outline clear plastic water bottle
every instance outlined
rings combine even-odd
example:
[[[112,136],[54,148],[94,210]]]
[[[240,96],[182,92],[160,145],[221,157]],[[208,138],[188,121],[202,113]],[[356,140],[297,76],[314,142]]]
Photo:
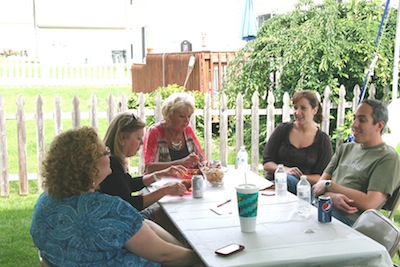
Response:
[[[285,171],[284,166],[283,164],[279,164],[278,167],[275,172],[275,195],[279,198],[286,197],[287,195],[287,175]]]
[[[310,201],[311,203],[311,188],[310,184],[307,180],[306,175],[301,175],[300,180],[297,184],[297,188],[298,206],[298,213],[303,216],[307,218],[310,216],[311,208]]]
[[[237,168],[239,171],[244,173],[248,168],[248,154],[245,148],[245,146],[241,146],[239,151],[238,151],[236,160],[237,162]]]

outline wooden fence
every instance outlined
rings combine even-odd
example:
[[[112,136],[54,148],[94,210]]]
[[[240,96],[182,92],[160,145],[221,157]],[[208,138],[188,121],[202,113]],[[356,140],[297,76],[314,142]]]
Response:
[[[70,64],[54,65],[29,61],[13,60],[2,60],[0,63],[0,86],[9,87],[19,87],[23,86],[27,87],[36,86],[79,86],[130,85],[131,83],[131,74],[130,65],[121,63],[107,65],[85,64],[76,65]]]
[[[226,166],[228,162],[228,116],[234,116],[236,120],[235,130],[236,134],[235,152],[239,150],[244,141],[244,116],[251,116],[251,148],[249,152],[249,157],[251,170],[258,171],[260,167],[259,142],[260,123],[266,124],[268,139],[278,122],[274,116],[282,114],[282,122],[290,121],[291,111],[289,94],[285,93],[283,97],[283,106],[279,108],[275,107],[275,99],[273,94],[269,94],[267,109],[260,109],[258,93],[254,93],[252,100],[252,109],[243,109],[243,98],[240,93],[236,98],[237,106],[235,110],[228,109],[226,96],[222,93],[218,109],[211,109],[211,95],[206,93],[204,110],[195,110],[195,115],[204,116],[204,151],[207,158],[212,159],[212,116],[219,115],[220,142],[219,146],[221,163]],[[9,196],[9,182],[7,144],[7,134],[5,124],[6,119],[16,119],[18,135],[18,144],[19,188],[20,194],[28,194],[27,153],[27,139],[31,140],[36,137],[26,135],[26,117],[24,113],[22,95],[17,100],[17,112],[15,117],[4,113],[4,100],[0,94],[0,167],[1,196]],[[42,109],[43,103],[39,95],[36,104],[36,113],[28,118],[36,121],[37,162],[40,167],[45,153],[44,130],[44,119],[54,119],[54,126],[56,134],[62,131],[62,120],[66,118],[61,111],[60,105],[61,101],[57,96],[55,100],[55,109],[54,114],[44,114]],[[330,101],[331,93],[329,86],[325,90],[323,99],[321,99],[324,119],[320,126],[321,130],[329,134],[331,115],[331,110],[336,110],[337,127],[343,124],[346,109],[355,110],[360,89],[358,85],[354,89],[354,95],[356,96],[352,102],[345,102],[346,89],[342,86],[339,93],[339,101],[337,105]],[[88,115],[90,119],[90,125],[98,129],[98,117],[107,118],[109,123],[115,115],[128,110],[127,103],[127,98],[124,94],[118,102],[113,95],[109,95],[107,113],[98,113],[97,108],[97,97],[93,94],[89,102],[90,110]],[[156,95],[156,106],[154,110],[146,110],[144,95],[140,93],[139,100],[139,108],[133,111],[145,121],[147,116],[153,116],[156,122],[161,121],[161,106],[162,100],[160,95]],[[76,128],[81,126],[81,113],[79,109],[79,100],[76,96],[73,100],[72,121],[72,127]],[[143,170],[143,154],[140,150],[138,171]],[[372,85],[369,92],[369,98],[374,98],[375,89]],[[39,169],[37,175],[39,191],[42,180]],[[195,130],[196,116],[192,116],[190,123]],[[260,121],[261,114],[266,120]],[[341,144],[342,140],[338,140],[337,144]]]

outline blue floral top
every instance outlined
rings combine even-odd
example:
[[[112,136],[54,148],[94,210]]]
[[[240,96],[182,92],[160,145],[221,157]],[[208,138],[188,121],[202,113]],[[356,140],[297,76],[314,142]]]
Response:
[[[143,218],[138,211],[127,202],[118,197],[111,196],[95,192],[89,192],[80,195],[58,200],[52,198],[46,193],[41,194],[35,206],[30,231],[34,244],[39,248],[43,257],[55,266],[160,266],[160,265],[138,256],[127,250],[124,245],[142,226]]]

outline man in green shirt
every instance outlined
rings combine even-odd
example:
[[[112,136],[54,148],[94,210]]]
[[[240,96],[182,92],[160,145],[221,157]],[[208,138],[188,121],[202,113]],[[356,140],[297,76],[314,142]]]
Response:
[[[315,197],[323,194],[331,197],[333,204],[332,216],[351,226],[361,213],[368,209],[380,209],[388,198],[400,184],[400,161],[398,153],[390,146],[383,142],[382,135],[388,120],[388,109],[376,100],[364,100],[358,107],[354,116],[352,127],[355,143],[347,143],[338,148],[318,182],[313,186],[313,190]]]

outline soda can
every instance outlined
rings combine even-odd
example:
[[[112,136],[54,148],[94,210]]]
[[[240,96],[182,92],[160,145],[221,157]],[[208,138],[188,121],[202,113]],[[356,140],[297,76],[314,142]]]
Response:
[[[202,175],[193,175],[192,180],[192,194],[193,198],[202,198],[204,193],[204,180]]]
[[[221,167],[221,161],[219,160],[212,160],[211,165],[212,168],[216,168],[220,169]]]
[[[322,223],[324,223],[331,222],[332,218],[332,201],[330,196],[319,196],[318,199],[318,221]]]

